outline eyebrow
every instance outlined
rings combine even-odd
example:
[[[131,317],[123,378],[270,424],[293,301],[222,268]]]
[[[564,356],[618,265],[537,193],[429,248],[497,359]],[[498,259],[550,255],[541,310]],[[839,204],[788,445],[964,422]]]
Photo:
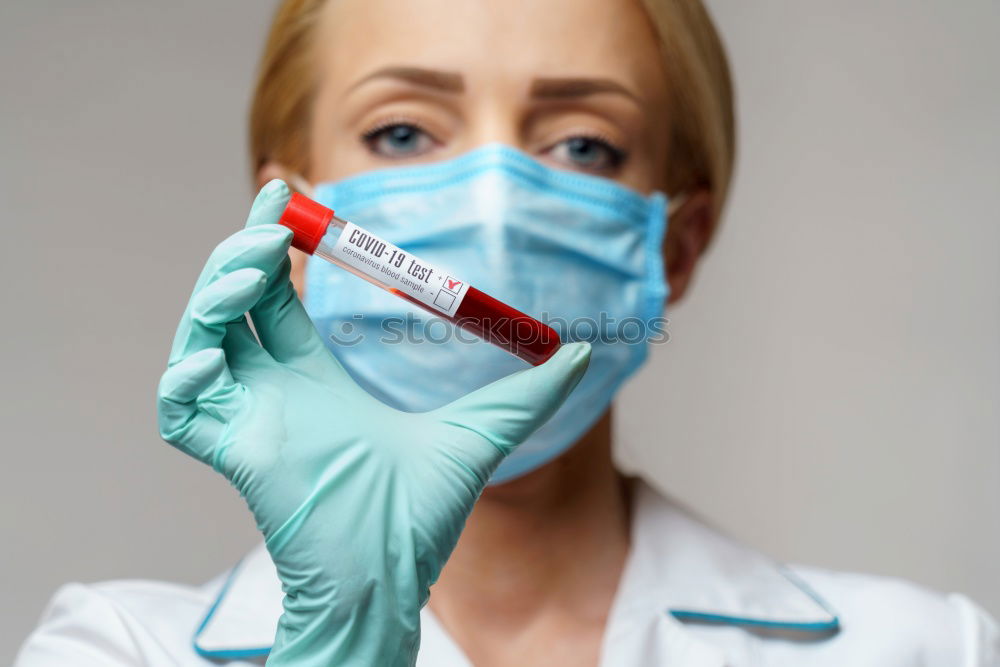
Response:
[[[458,73],[445,71],[406,66],[388,66],[375,71],[359,80],[348,89],[352,90],[375,79],[388,78],[404,81],[419,86],[435,89],[446,92],[457,93],[464,91],[464,84],[462,75]]]
[[[583,97],[594,94],[607,93],[620,94],[640,103],[639,97],[625,87],[612,79],[600,78],[538,78],[533,81],[531,89],[531,96],[546,99],[562,99]]]
[[[638,96],[619,83],[611,79],[575,77],[577,78],[537,78],[533,80],[530,90],[531,97],[546,99],[570,99],[605,93],[619,94],[640,103]],[[348,90],[352,90],[370,81],[384,78],[395,79],[419,86],[451,93],[461,93],[465,89],[463,76],[458,72],[438,70],[411,66],[387,66],[370,73],[352,85]]]

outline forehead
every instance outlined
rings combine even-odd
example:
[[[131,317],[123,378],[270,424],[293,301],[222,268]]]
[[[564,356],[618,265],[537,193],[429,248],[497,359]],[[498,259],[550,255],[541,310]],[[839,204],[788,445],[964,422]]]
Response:
[[[615,78],[644,96],[655,97],[666,85],[654,30],[638,0],[330,0],[324,9],[319,30],[318,55],[325,83],[346,86],[373,70],[390,65],[410,65],[463,73],[471,90],[479,83],[502,80],[514,84],[538,76],[575,76]]]

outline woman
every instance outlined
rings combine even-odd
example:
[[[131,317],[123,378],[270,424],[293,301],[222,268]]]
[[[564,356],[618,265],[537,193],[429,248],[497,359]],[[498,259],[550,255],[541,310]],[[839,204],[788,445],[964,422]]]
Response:
[[[645,357],[646,345],[623,340],[628,320],[653,336],[664,302],[681,300],[719,219],[733,162],[733,113],[726,63],[710,20],[697,0],[569,0],[457,3],[440,0],[287,0],[276,15],[250,117],[256,176],[262,188],[245,228],[215,249],[183,317],[159,395],[160,431],[171,444],[221,471],[247,500],[266,541],[231,572],[201,588],[133,581],[63,588],[21,653],[18,665],[243,664],[267,658],[269,664],[449,665],[991,665],[1000,662],[996,624],[962,596],[945,597],[893,580],[784,567],[716,532],[642,482],[622,478],[611,461],[610,398]],[[429,342],[431,320],[415,326],[403,304],[337,269],[288,251],[292,234],[276,224],[290,195],[282,178],[360,224],[530,313],[559,319],[570,337],[591,341],[568,345],[534,370],[488,346]],[[584,336],[574,325],[585,319],[600,335]]]

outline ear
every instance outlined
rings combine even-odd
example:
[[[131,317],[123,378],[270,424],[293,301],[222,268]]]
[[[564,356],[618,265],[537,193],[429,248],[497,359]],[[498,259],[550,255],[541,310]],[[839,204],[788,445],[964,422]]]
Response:
[[[664,257],[667,280],[670,286],[670,295],[668,303],[672,304],[681,300],[685,294],[692,279],[696,265],[710,240],[715,226],[715,221],[711,192],[706,188],[699,188],[690,192],[682,204],[671,214],[664,246]]]
[[[289,257],[291,261],[290,278],[300,299],[304,297],[305,275],[305,269],[308,258],[306,254],[294,248],[289,248]],[[290,178],[288,170],[276,162],[268,161],[259,168],[256,175],[257,187],[262,188],[265,184],[274,179],[288,180]]]
[[[256,174],[256,182],[258,189],[263,187],[265,184],[274,179],[279,179],[287,181],[288,177],[288,170],[278,163],[273,161],[267,161],[259,168]]]

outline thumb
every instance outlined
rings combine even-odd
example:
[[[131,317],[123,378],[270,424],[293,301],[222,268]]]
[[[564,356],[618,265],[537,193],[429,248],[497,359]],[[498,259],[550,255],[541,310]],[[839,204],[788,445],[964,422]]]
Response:
[[[561,347],[553,357],[540,366],[518,372],[494,382],[435,411],[443,421],[477,433],[494,445],[499,452],[496,464],[549,419],[561,405],[583,376],[588,366],[591,351],[589,343],[571,343]]]

